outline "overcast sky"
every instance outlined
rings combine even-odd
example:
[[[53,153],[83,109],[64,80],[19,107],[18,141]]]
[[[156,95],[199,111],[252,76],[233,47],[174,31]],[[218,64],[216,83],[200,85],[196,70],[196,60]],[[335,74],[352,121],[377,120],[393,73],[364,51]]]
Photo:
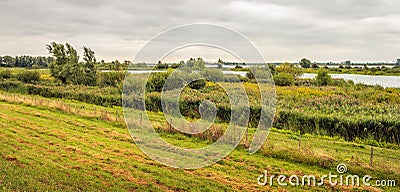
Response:
[[[209,23],[221,25],[231,28],[241,33],[251,40],[259,49],[267,61],[297,61],[304,57],[308,58],[313,61],[343,61],[349,59],[353,61],[393,61],[400,56],[400,1],[396,0],[281,0],[238,1],[216,0],[204,1],[162,0],[158,1],[142,0],[37,0],[0,0],[0,55],[19,55],[23,54],[36,55],[48,55],[45,45],[53,41],[62,43],[69,42],[77,48],[88,46],[95,51],[98,59],[113,60],[132,60],[138,50],[151,38],[161,32],[176,26],[192,23]]]

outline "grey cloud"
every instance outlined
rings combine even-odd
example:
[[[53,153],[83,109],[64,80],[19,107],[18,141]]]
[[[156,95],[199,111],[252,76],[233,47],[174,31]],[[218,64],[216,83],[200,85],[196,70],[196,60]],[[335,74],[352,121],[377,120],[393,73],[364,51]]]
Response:
[[[321,61],[334,60],[338,61],[348,59],[365,61],[369,60],[380,61],[393,60],[400,55],[396,50],[400,47],[400,2],[395,0],[335,0],[331,1],[311,0],[280,0],[230,1],[226,0],[206,1],[193,1],[175,0],[171,1],[119,0],[110,1],[102,0],[43,0],[39,1],[21,0],[2,0],[0,4],[0,43],[0,55],[9,54],[47,54],[43,42],[50,41],[70,42],[77,46],[87,45],[96,50],[98,57],[108,59],[131,59],[136,51],[148,40],[160,32],[172,27],[190,23],[212,23],[226,26],[242,33],[252,40],[266,56],[267,60],[293,61],[305,56]]]

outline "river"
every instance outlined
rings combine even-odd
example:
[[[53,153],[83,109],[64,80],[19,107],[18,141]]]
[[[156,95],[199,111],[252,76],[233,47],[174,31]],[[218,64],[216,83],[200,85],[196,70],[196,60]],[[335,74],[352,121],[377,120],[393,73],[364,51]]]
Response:
[[[373,76],[369,75],[349,74],[330,74],[332,78],[337,79],[351,80],[355,83],[359,83],[369,85],[379,85],[383,87],[388,88],[386,87],[400,88],[400,76]],[[137,74],[142,74],[154,72],[164,72],[166,71],[148,70],[129,70],[130,73]],[[225,74],[233,74],[238,75],[245,76],[247,72],[237,71],[221,71]],[[316,74],[309,73],[305,73],[304,75],[299,78],[315,78]]]

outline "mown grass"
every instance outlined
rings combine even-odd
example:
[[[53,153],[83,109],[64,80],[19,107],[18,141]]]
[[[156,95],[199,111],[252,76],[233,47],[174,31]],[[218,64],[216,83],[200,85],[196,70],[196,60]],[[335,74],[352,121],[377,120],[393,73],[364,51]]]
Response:
[[[367,163],[369,146],[346,142],[338,138],[333,138],[305,135],[302,140],[302,146],[299,150],[297,134],[289,131],[273,130],[262,150],[254,155],[249,155],[244,147],[239,147],[228,156],[214,165],[205,168],[193,170],[183,170],[170,168],[153,161],[143,154],[135,145],[123,123],[112,118],[105,121],[98,118],[80,113],[74,115],[72,110],[65,110],[43,106],[38,102],[33,106],[2,101],[0,105],[1,116],[0,123],[0,189],[15,191],[105,191],[114,190],[163,191],[167,190],[178,191],[232,191],[275,190],[301,191],[318,190],[322,191],[331,190],[367,190],[378,191],[382,189],[387,190],[400,190],[396,188],[379,188],[365,187],[357,189],[346,187],[301,187],[258,186],[257,177],[266,169],[272,174],[298,175],[313,174],[320,176],[329,172],[336,173],[335,169],[336,163],[343,162],[348,165],[350,174],[369,174],[376,178],[396,179],[400,183],[399,159],[400,151],[391,149],[376,148],[375,166],[370,168]],[[210,141],[189,137],[176,133],[167,133],[162,130],[165,122],[161,114],[151,113],[150,117],[160,124],[159,134],[168,142],[175,145],[190,147],[200,147],[210,144]],[[325,158],[332,159],[332,163],[324,165],[319,164]],[[85,109],[90,111],[89,106],[85,105]]]

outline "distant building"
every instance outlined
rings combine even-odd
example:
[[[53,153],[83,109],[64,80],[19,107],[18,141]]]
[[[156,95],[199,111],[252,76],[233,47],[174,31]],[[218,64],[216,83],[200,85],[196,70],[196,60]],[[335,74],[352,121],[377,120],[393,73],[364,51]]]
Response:
[[[396,62],[396,65],[400,66],[400,58],[398,58]]]

